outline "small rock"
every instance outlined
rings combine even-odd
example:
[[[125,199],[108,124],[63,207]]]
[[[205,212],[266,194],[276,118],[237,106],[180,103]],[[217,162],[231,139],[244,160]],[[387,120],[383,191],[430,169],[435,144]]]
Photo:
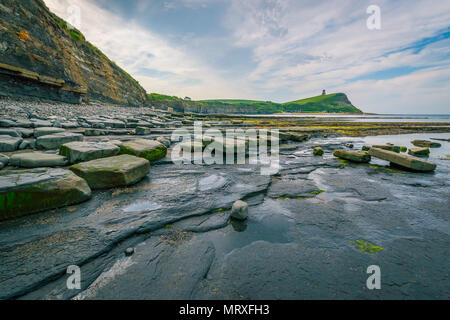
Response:
[[[354,148],[354,144],[350,143],[348,143],[347,142],[346,147],[352,149]]]
[[[442,144],[425,140],[415,140],[411,143],[417,147],[435,148],[440,148]]]
[[[125,251],[125,255],[128,256],[129,256],[133,255],[135,251],[134,248],[127,248]]]
[[[324,150],[320,147],[315,147],[317,148],[314,148],[313,154],[316,156],[322,156],[324,154]]]
[[[155,140],[161,143],[167,147],[168,148],[170,147],[171,143],[172,142],[168,139],[163,137],[159,137]]]
[[[415,148],[410,148],[407,153],[413,156],[427,156],[431,153],[430,152],[429,148],[423,147],[419,147]]]
[[[238,200],[233,204],[231,213],[231,217],[238,220],[246,220],[248,216],[248,205],[247,203],[240,200]]]

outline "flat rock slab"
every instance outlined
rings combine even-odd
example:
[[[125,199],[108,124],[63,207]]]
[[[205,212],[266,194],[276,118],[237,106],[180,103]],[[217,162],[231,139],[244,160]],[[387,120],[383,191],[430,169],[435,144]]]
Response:
[[[136,135],[150,135],[152,132],[150,128],[140,127],[136,127],[135,132]]]
[[[376,148],[390,151],[398,153],[400,153],[401,147],[392,145],[374,145],[373,148]]]
[[[9,161],[9,165],[17,167],[29,168],[50,167],[59,167],[64,166],[68,164],[67,158],[63,156],[53,154],[49,154],[40,152],[32,152],[30,153],[24,153],[16,154],[11,157]]]
[[[60,133],[49,135],[39,137],[36,141],[36,147],[49,150],[58,149],[64,144],[77,141],[83,141],[83,135],[75,133],[63,132],[65,133]]]
[[[427,156],[431,153],[430,152],[429,148],[423,147],[419,147],[415,148],[410,148],[407,153],[413,156]]]
[[[75,163],[88,161],[115,156],[119,154],[120,148],[116,145],[112,143],[100,142],[101,143],[93,142],[71,142],[61,146],[60,151],[60,155],[67,157],[70,163],[74,164]]]
[[[442,144],[438,143],[425,140],[415,140],[411,142],[411,143],[417,147],[435,148],[440,148]]]
[[[374,157],[391,162],[402,167],[416,171],[425,172],[430,172],[436,170],[436,164],[429,162],[419,158],[402,154],[398,154],[394,152],[380,149],[376,148],[372,148],[369,150],[369,154]]]
[[[4,171],[0,172],[0,221],[19,217],[34,213],[76,204],[88,200],[91,196],[91,190],[85,180],[80,178],[68,170],[58,169],[40,168],[42,169],[18,170]]]
[[[371,156],[368,154],[364,152],[359,152],[343,150],[335,150],[333,154],[336,157],[353,162],[360,163],[369,163],[371,160]]]
[[[124,142],[120,147],[120,154],[127,154],[143,158],[149,161],[157,161],[165,157],[167,153],[167,147],[158,141],[150,140],[139,139],[134,141]]]
[[[37,138],[41,136],[45,136],[54,134],[61,133],[65,132],[65,130],[61,128],[51,127],[42,127],[40,128],[36,128],[34,131],[34,136]]]
[[[12,129],[6,129],[0,128],[0,135],[15,137],[22,137],[21,133],[16,130],[11,128]]]
[[[16,137],[12,137],[8,135],[0,135],[0,152],[9,152],[16,151],[19,147],[23,140],[22,138]]]
[[[73,172],[87,181],[87,182],[92,189],[106,189],[115,187],[132,185],[138,182],[148,174],[150,170],[150,164],[148,160],[130,155],[121,155],[119,156],[99,159],[74,165],[70,167]]]

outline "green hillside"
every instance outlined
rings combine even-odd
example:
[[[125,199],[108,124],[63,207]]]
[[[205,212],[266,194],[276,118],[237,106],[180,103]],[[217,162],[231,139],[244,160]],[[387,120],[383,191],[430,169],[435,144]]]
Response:
[[[361,111],[354,106],[352,104],[344,93],[337,93],[335,94],[323,95],[305,99],[289,102],[282,104],[286,112],[294,112],[313,113],[317,112],[340,113],[361,113]]]
[[[361,111],[352,104],[344,93],[324,95],[285,103],[277,103],[269,101],[246,100],[234,99],[219,99],[195,101],[184,100],[180,98],[158,94],[152,94],[148,95],[150,103],[157,105],[163,102],[172,104],[178,102],[178,105],[183,105],[183,109],[196,110],[202,110],[202,112],[215,113],[246,113],[250,114],[254,113],[259,114],[288,113],[361,113]]]

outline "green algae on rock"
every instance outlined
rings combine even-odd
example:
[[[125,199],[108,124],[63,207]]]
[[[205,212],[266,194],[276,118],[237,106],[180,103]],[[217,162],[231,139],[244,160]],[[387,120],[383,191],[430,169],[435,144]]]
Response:
[[[355,248],[362,252],[372,254],[374,254],[380,251],[384,250],[384,248],[377,246],[376,246],[372,244],[367,241],[361,240],[357,240],[355,241],[351,241],[351,242]]]
[[[374,157],[387,161],[408,169],[421,172],[430,172],[436,170],[436,164],[432,163],[416,157],[400,154],[394,152],[376,148],[370,148],[369,154]]]
[[[77,176],[68,170],[60,169],[40,168],[41,169],[1,171],[0,174],[0,221],[19,217],[39,212],[77,204],[88,200],[91,196],[91,190],[85,180]]]
[[[87,181],[87,182],[92,189],[105,189],[123,186],[128,186],[137,183],[149,173],[150,169],[150,164],[148,160],[130,155],[121,155],[113,157],[99,159],[74,165],[70,167],[73,172]]]
[[[161,143],[157,141],[151,140],[138,139],[133,141],[125,142],[120,146],[120,154],[126,154],[135,156],[143,158],[149,161],[157,161],[165,157],[167,153],[167,147]]]
[[[343,150],[335,150],[333,154],[335,157],[353,162],[360,163],[369,163],[371,160],[371,156],[365,152],[359,152]]]
[[[324,154],[324,150],[320,147],[315,147],[317,148],[314,148],[313,154],[316,156],[322,156]]]

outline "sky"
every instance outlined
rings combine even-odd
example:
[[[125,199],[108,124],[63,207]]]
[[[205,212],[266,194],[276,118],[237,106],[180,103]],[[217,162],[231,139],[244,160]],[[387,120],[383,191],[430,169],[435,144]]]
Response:
[[[325,89],[330,93],[345,92],[354,105],[366,112],[393,113],[450,114],[450,1],[420,0],[183,0],[44,0],[50,10],[79,28],[86,38],[135,78],[150,93],[159,93],[195,99],[249,99],[280,102],[286,102],[318,95]],[[374,5],[379,9],[379,15],[367,8]]]

